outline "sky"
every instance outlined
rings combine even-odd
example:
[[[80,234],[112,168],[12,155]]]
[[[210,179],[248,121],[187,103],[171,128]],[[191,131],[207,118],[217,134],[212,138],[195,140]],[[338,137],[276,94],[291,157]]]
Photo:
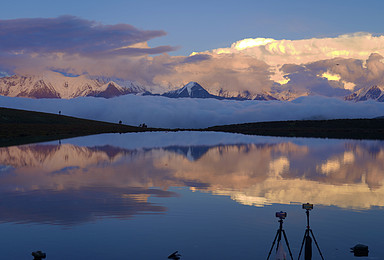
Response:
[[[146,86],[160,86],[176,88],[195,80],[213,94],[240,92],[260,93],[266,91],[282,92],[292,90],[300,94],[311,93],[334,97],[344,96],[365,87],[384,84],[384,43],[382,13],[384,2],[379,0],[365,1],[344,0],[336,1],[209,1],[128,1],[110,0],[78,1],[17,0],[3,3],[0,12],[0,70],[9,74],[38,74],[49,69],[77,75],[83,74],[111,76],[131,80]]]
[[[164,30],[168,35],[150,42],[151,45],[165,45],[180,46],[179,50],[170,55],[187,55],[195,51],[202,51],[224,47],[228,47],[234,42],[246,38],[256,38],[260,37],[292,40],[319,37],[329,37],[358,32],[367,32],[377,34],[383,33],[382,24],[382,12],[384,4],[381,0],[355,1],[345,0],[333,1],[329,0],[319,1],[289,1],[279,0],[273,1],[247,0],[233,1],[223,0],[203,1],[205,0],[185,1],[167,0],[163,1],[149,0],[136,1],[118,0],[109,0],[77,1],[73,0],[61,1],[38,0],[34,1],[21,0],[3,2],[0,12],[0,19],[38,18],[50,18],[65,15],[70,15],[110,25],[122,23],[131,25],[144,30]]]

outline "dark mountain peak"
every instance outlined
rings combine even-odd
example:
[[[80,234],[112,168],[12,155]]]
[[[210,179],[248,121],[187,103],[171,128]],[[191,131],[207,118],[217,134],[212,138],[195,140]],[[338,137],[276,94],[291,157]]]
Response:
[[[262,93],[260,94],[256,94],[255,98],[253,99],[255,100],[264,101],[277,100],[279,100],[270,94],[268,93]]]
[[[108,82],[107,88],[104,91],[97,93],[94,94],[95,97],[99,97],[110,98],[118,96],[125,94],[123,90],[113,82]]]

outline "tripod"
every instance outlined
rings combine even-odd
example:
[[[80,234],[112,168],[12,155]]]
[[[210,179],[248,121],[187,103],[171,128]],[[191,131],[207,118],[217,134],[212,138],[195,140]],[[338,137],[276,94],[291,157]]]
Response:
[[[310,227],[309,222],[309,213],[310,209],[306,209],[307,221],[307,228],[306,228],[302,243],[298,259],[299,260],[301,255],[304,244],[305,242],[305,260],[311,260],[312,256],[312,240],[310,236],[311,234],[315,243],[320,255],[322,260],[324,260],[324,259],[319,247],[312,230]]]
[[[276,251],[277,251],[279,247],[279,245],[281,241],[282,233],[284,236],[284,237],[287,247],[288,248],[291,259],[293,260],[292,254],[290,249],[287,237],[285,231],[284,232],[282,225],[283,227],[283,217],[279,216],[280,220],[278,221],[280,224],[275,237],[268,255],[267,260],[268,260],[270,256],[276,241],[277,238],[277,242]]]

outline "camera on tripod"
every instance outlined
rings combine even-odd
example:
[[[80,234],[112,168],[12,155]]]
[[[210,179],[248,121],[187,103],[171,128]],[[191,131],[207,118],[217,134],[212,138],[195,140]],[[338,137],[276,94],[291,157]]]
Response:
[[[279,224],[279,228],[273,241],[272,246],[269,252],[267,259],[268,260],[271,254],[276,241],[277,241],[276,252],[277,253],[280,255],[285,257],[285,253],[282,246],[281,241],[282,238],[284,238],[291,258],[291,260],[293,260],[292,252],[291,252],[286,234],[283,228],[283,218],[284,220],[287,216],[287,212],[279,211],[281,212],[277,212],[276,211],[275,216],[280,219],[278,220]],[[282,258],[275,258],[278,259],[284,259]]]
[[[279,211],[281,212],[276,212],[276,217],[281,219],[285,219],[287,216],[287,212]]]
[[[313,208],[313,204],[307,203],[302,205],[302,209],[308,210],[312,210]]]

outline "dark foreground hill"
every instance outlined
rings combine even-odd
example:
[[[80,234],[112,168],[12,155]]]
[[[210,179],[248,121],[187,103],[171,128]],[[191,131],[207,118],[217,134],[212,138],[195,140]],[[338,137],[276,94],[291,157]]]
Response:
[[[373,139],[384,140],[384,118],[378,118],[376,119],[346,119],[324,120],[283,121],[250,123],[217,126],[206,128],[205,131],[214,131],[238,133],[253,135],[275,136],[296,137],[309,137],[330,138],[353,139]]]
[[[0,147],[23,144],[55,140],[88,135],[106,133],[119,133],[153,131],[170,131],[169,129],[147,128],[83,119],[68,116],[29,111],[4,108],[0,108]],[[204,129],[200,129],[195,131],[213,131],[237,133],[255,135],[297,137],[342,138],[353,139],[373,139],[384,140],[384,118],[378,118],[376,119],[348,119],[326,120],[286,121],[251,123],[217,126],[211,127]],[[186,130],[184,129],[173,129],[171,131]]]
[[[121,133],[132,132],[155,131],[160,129],[137,127],[121,124],[117,124],[91,120],[81,119],[73,117],[61,115],[5,108],[0,108],[0,147],[14,145],[46,141],[55,140],[73,137],[104,133]]]

